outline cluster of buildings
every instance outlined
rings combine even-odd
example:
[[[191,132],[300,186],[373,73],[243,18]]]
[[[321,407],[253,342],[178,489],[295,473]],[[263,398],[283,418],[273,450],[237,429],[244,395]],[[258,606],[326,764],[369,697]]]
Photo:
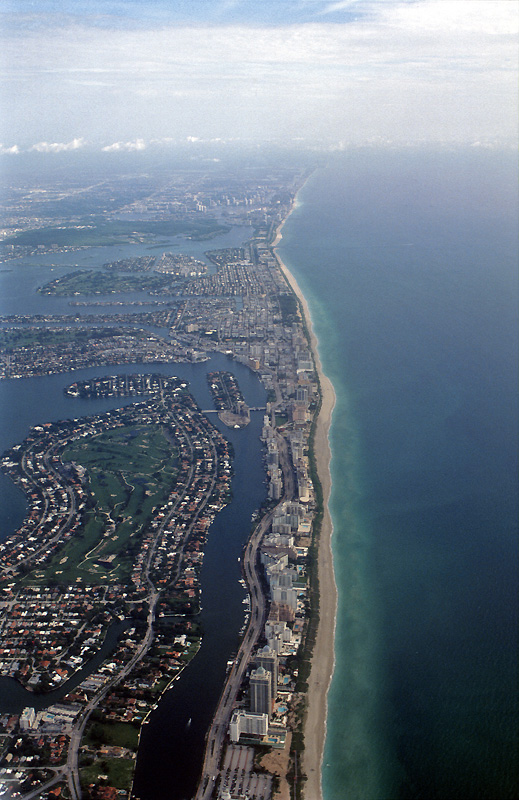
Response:
[[[113,617],[106,607],[107,588],[101,586],[33,587],[16,587],[14,582],[2,587],[0,599],[0,674],[15,678],[27,687],[47,690],[59,686],[86,663],[98,649],[102,636]]]
[[[207,273],[207,265],[203,262],[189,255],[183,254],[173,254],[169,252],[165,252],[158,258],[151,256],[141,256],[130,258],[121,259],[103,264],[104,269],[122,272],[147,272],[152,271],[187,278],[192,278],[199,277]]]
[[[149,179],[149,195],[135,200],[127,201],[127,192],[118,179],[108,178],[83,189],[83,199],[87,204],[94,205],[98,214],[104,213],[106,222],[113,220],[144,220],[152,223],[177,221],[183,223],[215,218],[225,223],[258,226],[267,224],[273,217],[273,211],[278,208],[275,218],[279,219],[292,197],[286,185],[294,183],[293,171],[275,170],[266,178],[226,175],[219,178],[215,175],[202,176],[191,173],[181,178],[177,175],[169,182],[163,178],[163,185],[158,189],[152,178]],[[18,236],[26,233],[66,226],[79,230],[93,227],[91,223],[86,225],[80,214],[62,216],[59,203],[75,192],[76,186],[68,187],[65,178],[59,190],[48,186],[12,186],[2,205],[3,226],[0,230],[0,262],[38,253],[71,252],[85,246],[67,244],[62,236],[42,236],[39,242],[34,236],[34,243],[24,243]],[[137,223],[136,229],[130,237],[135,242],[140,239]]]
[[[287,368],[292,372],[294,353],[299,361],[294,365],[299,373],[311,370],[308,345],[299,325],[293,330],[280,299],[293,298],[265,239],[267,232],[264,228],[247,246],[206,253],[216,266],[216,273],[194,278],[207,268],[204,264],[186,255],[165,253],[158,260],[145,256],[106,264],[112,268],[143,271],[173,272],[185,278],[176,291],[181,295],[175,312],[167,314],[169,338],[159,337],[155,333],[126,328],[99,328],[100,318],[92,320],[93,327],[85,329],[81,349],[74,339],[78,327],[70,328],[70,342],[65,338],[58,342],[39,342],[34,328],[35,341],[26,346],[11,342],[9,347],[0,352],[0,378],[30,377],[94,366],[127,363],[138,360],[144,363],[169,363],[181,360],[201,360],[209,350],[219,350],[227,353],[256,370],[268,369],[282,375]],[[152,319],[149,313],[118,315],[118,323],[139,324],[144,328],[154,324],[164,324],[164,320]],[[54,321],[64,335],[63,319],[56,317]],[[169,295],[172,290],[169,285],[163,289]],[[161,289],[155,289],[152,294],[161,294]],[[293,387],[286,385],[289,396]]]
[[[238,261],[229,262],[219,266],[216,273],[189,283],[183,290],[183,294],[199,296],[225,296],[230,295],[235,296],[264,294],[265,289],[252,264],[246,258]]]
[[[79,348],[76,339],[77,329],[71,332],[71,340],[45,344],[32,343],[29,345],[15,346],[0,354],[0,378],[26,378],[100,366],[140,362],[145,363],[172,363],[186,358],[186,349],[182,347],[178,350],[169,342],[151,333],[145,337],[130,329],[122,330],[110,328],[102,330],[90,329],[83,344]]]
[[[208,373],[207,378],[213,401],[215,408],[219,411],[227,410],[239,415],[248,415],[248,408],[245,403],[244,397],[234,376],[230,371],[219,371],[217,372]]]
[[[0,545],[0,581],[6,581],[16,575],[24,564],[30,564],[32,570],[47,563],[60,543],[69,539],[79,527],[86,502],[86,493],[79,474],[72,465],[64,471],[59,468],[60,460],[55,451],[66,443],[66,439],[71,433],[71,426],[55,424],[34,427],[22,445],[16,445],[1,458],[1,467],[24,491],[30,502],[28,514],[21,527]],[[75,430],[77,436],[87,435],[94,430],[104,430],[110,423],[100,418],[92,421],[78,421]]]
[[[297,500],[280,503],[274,514],[270,532],[264,537],[260,547],[260,559],[268,589],[269,615],[260,639],[266,643],[256,650],[248,677],[247,700],[234,709],[229,727],[230,742],[240,744],[259,745],[282,749],[285,745],[287,730],[286,724],[294,690],[294,677],[287,666],[299,650],[307,612],[306,601],[307,584],[305,567],[309,542],[308,535],[311,518],[306,510]]]
[[[27,493],[31,502],[28,515],[23,524],[8,540],[0,545],[4,599],[0,606],[0,670],[30,686],[59,685],[81,666],[102,639],[108,622],[119,613],[112,592],[97,585],[114,583],[117,579],[117,532],[115,522],[108,525],[109,537],[85,554],[77,585],[64,593],[55,590],[48,594],[29,587],[16,593],[14,579],[19,576],[24,564],[42,572],[54,558],[53,574],[57,580],[68,559],[65,545],[86,520],[89,474],[78,464],[62,461],[60,451],[72,441],[96,436],[110,430],[138,423],[167,425],[179,454],[176,485],[161,505],[157,506],[140,541],[131,572],[131,583],[123,595],[126,603],[142,598],[150,574],[160,588],[175,584],[173,595],[198,605],[198,575],[208,530],[215,515],[228,501],[231,472],[231,460],[227,442],[198,410],[179,379],[142,375],[102,379],[89,382],[89,392],[100,397],[116,390],[119,395],[156,394],[167,403],[152,401],[129,407],[122,413],[108,413],[69,422],[55,423],[35,428],[23,444],[18,445],[3,458],[2,467]],[[105,611],[104,624],[86,625],[94,609]],[[68,392],[85,394],[87,388],[75,384]],[[93,585],[88,585],[89,563]],[[57,613],[53,614],[53,605],[59,600]]]
[[[31,513],[6,547],[0,546],[0,568],[5,579],[0,618],[10,648],[0,652],[1,669],[27,684],[45,669],[51,685],[60,685],[99,645],[108,623],[120,615],[134,623],[109,658],[62,700],[64,717],[59,707],[52,721],[27,710],[18,723],[24,734],[41,734],[45,720],[48,740],[73,730],[78,709],[103,691],[103,715],[111,721],[143,724],[158,694],[195,653],[201,637],[192,619],[184,619],[180,628],[165,624],[172,611],[198,608],[200,566],[210,523],[229,498],[231,461],[227,443],[191,405],[182,385],[167,387],[155,375],[105,378],[68,388],[71,395],[150,397],[118,413],[35,428],[25,442],[5,455],[1,464],[29,495]],[[218,350],[255,370],[269,393],[262,433],[273,521],[259,548],[269,612],[247,671],[247,677],[229,723],[228,737],[237,754],[243,745],[283,749],[294,723],[297,670],[294,666],[304,635],[308,611],[306,565],[315,505],[308,452],[310,426],[319,396],[313,361],[295,297],[289,289],[269,243],[272,231],[287,212],[291,198],[287,191],[275,204],[276,181],[257,186],[255,191],[181,188],[139,203],[157,219],[176,213],[198,214],[214,207],[234,221],[255,221],[257,234],[246,247],[209,253],[217,271],[206,276],[189,257],[166,254],[152,264],[150,259],[134,264],[112,262],[113,269],[173,272],[187,278],[174,308],[117,318],[142,324],[142,331],[113,330],[102,337],[100,328],[92,328],[82,352],[71,343],[14,348],[0,357],[0,377],[27,376],[113,363],[198,360]],[[69,589],[73,616],[50,619],[46,601],[34,613],[16,583],[24,564],[42,570],[82,523],[86,509],[88,475],[77,465],[62,464],[59,455],[66,441],[95,436],[118,425],[137,423],[167,424],[179,454],[177,482],[141,532],[127,585],[111,582],[112,547],[97,555],[106,579],[96,590],[105,594],[92,598],[83,579]],[[42,646],[33,660],[23,650],[25,629],[10,623],[8,613],[26,613],[27,629],[41,631]],[[166,320],[169,335],[160,337],[145,328]],[[215,382],[219,392],[235,397],[224,379]],[[137,206],[131,203],[121,213],[135,214]],[[76,614],[83,614],[87,622],[75,624]],[[149,649],[138,655],[147,636]],[[102,606],[106,617],[94,616]],[[167,396],[164,405],[153,398]]]
[[[118,214],[123,220],[126,215],[133,218],[137,215],[144,215],[149,219],[159,221],[192,216],[196,219],[203,215],[208,214],[231,220],[235,224],[255,224],[265,221],[272,212],[272,201],[275,196],[280,203],[289,199],[286,184],[287,175],[280,175],[278,179],[257,180],[241,176],[227,177],[220,180],[215,176],[209,175],[201,180],[191,181],[188,177],[183,181],[176,180],[169,185],[165,185],[145,198],[131,202],[118,209]]]
[[[180,633],[180,624],[174,628],[158,625],[149,660],[142,661],[121,680],[125,667],[139,649],[142,636],[138,621],[120,637],[117,647],[100,666],[89,674],[60,699],[39,710],[32,706],[25,707],[21,714],[0,715],[0,727],[2,734],[0,741],[0,788],[5,784],[9,789],[7,796],[13,799],[39,786],[52,774],[48,769],[61,770],[66,763],[70,738],[76,728],[86,704],[103,693],[103,717],[109,723],[126,723],[137,729],[146,722],[162,691],[183,669],[199,648],[200,635],[188,621],[184,633]],[[136,750],[130,747],[115,747],[91,742],[82,746],[82,756],[86,759],[116,758],[119,764],[126,762],[131,773],[135,765]],[[112,796],[128,797],[129,792],[125,791]],[[122,593],[125,587],[113,587]],[[100,643],[96,640],[94,653]]]
[[[161,257],[156,262],[154,266],[156,272],[170,274],[186,278],[192,278],[199,277],[206,274],[208,270],[207,265],[203,262],[191,256],[184,254],[163,253]]]

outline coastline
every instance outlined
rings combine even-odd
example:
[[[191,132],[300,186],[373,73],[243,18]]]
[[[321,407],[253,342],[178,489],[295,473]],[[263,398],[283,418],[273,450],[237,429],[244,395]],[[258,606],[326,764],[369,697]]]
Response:
[[[329,508],[329,501],[332,485],[330,467],[331,454],[329,436],[331,421],[336,398],[332,383],[323,372],[318,351],[318,341],[313,330],[308,304],[297,282],[276,251],[277,246],[281,240],[283,226],[288,216],[278,228],[271,246],[279,264],[290,286],[300,301],[309,335],[321,388],[321,406],[318,414],[314,442],[316,464],[323,495],[323,516],[320,535],[318,558],[319,604],[319,618],[316,642],[312,656],[311,669],[308,683],[307,710],[304,726],[305,747],[303,761],[303,770],[307,777],[304,794],[312,800],[320,800],[322,796],[322,764],[326,732],[327,706],[327,696],[334,669],[334,641],[336,620],[337,592],[334,574],[331,544],[333,529]]]

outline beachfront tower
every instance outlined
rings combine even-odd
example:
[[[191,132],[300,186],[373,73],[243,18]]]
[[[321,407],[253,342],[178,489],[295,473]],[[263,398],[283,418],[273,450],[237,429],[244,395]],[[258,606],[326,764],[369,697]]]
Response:
[[[252,672],[250,678],[250,710],[255,713],[262,714],[267,714],[270,718],[272,702],[271,681],[271,675],[261,666]]]
[[[275,650],[271,649],[268,645],[258,651],[256,657],[256,664],[264,668],[271,676],[271,697],[274,701],[277,695],[278,673],[278,656]]]

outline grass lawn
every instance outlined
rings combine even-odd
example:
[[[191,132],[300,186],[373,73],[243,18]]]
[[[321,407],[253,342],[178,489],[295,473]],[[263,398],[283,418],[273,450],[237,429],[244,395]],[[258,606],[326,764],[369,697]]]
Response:
[[[131,724],[121,722],[109,723],[94,722],[92,725],[88,725],[85,736],[84,743],[98,747],[101,744],[119,747],[123,747],[133,751],[137,750],[139,729]]]
[[[118,789],[129,789],[132,783],[135,764],[134,759],[114,758],[104,757],[96,761],[91,765],[80,769],[80,781],[83,786],[88,786],[91,784],[95,784],[112,786]]]
[[[74,583],[79,577],[88,583],[124,582],[130,574],[133,564],[132,547],[137,548],[139,535],[152,518],[154,508],[163,504],[175,485],[177,473],[177,454],[160,425],[147,424],[122,427],[72,443],[62,453],[63,462],[73,461],[88,469],[90,488],[94,497],[94,507],[87,512],[85,524],[51,561],[40,579],[44,582],[55,576],[61,582]]]

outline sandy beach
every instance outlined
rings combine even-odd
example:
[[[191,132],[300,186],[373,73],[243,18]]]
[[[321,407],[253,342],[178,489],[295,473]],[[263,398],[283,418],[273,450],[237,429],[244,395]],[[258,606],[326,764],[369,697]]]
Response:
[[[319,477],[322,486],[324,507],[319,549],[318,567],[319,585],[319,621],[316,645],[313,654],[308,693],[308,704],[304,730],[305,745],[303,767],[307,777],[304,793],[307,800],[318,800],[322,797],[321,770],[326,729],[327,695],[334,667],[334,640],[337,597],[331,548],[332,524],[328,506],[331,487],[329,432],[335,400],[335,394],[332,384],[323,373],[318,353],[316,338],[312,328],[310,313],[306,300],[293,276],[276,252],[278,261],[291,287],[300,301],[305,316],[321,387],[322,402],[317,422],[314,447]],[[273,243],[274,249],[282,236],[282,224]]]

